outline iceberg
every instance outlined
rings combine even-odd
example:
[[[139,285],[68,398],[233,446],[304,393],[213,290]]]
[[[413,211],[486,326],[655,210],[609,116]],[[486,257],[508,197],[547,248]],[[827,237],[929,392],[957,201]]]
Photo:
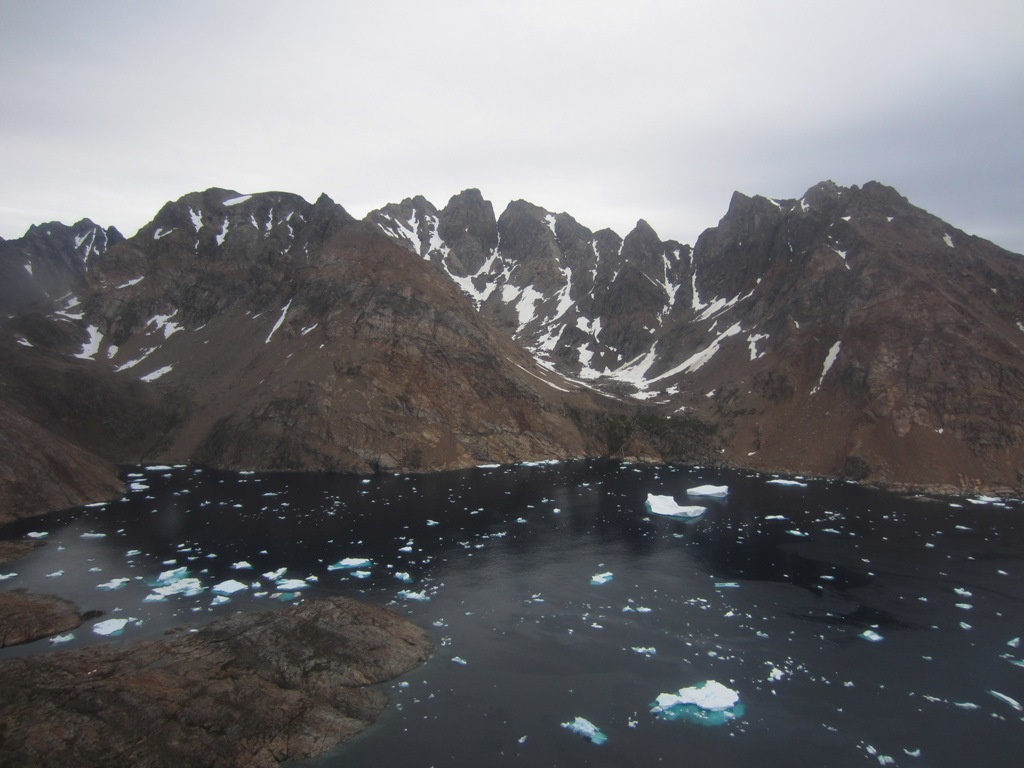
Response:
[[[187,576],[188,571],[187,567],[180,567],[170,570],[161,572],[156,579],[156,583],[159,585],[166,585],[174,582],[179,581]]]
[[[160,586],[155,587],[152,592],[161,597],[165,597],[179,594],[189,597],[197,595],[205,589],[199,579],[192,577],[185,577]]]
[[[124,577],[115,578],[107,582],[96,585],[98,589],[111,590],[121,589],[131,579]]]
[[[116,636],[120,634],[129,621],[128,619],[109,619],[95,624],[92,628],[93,633],[105,636]]]
[[[247,561],[240,561],[232,564],[231,568],[235,570],[248,570],[252,569],[252,565]]]
[[[220,583],[212,587],[212,591],[217,594],[224,595],[229,595],[248,588],[246,584],[240,582],[232,579]]]
[[[742,716],[744,709],[737,692],[713,680],[709,680],[690,687],[681,688],[677,693],[660,693],[651,707],[651,713],[660,718],[668,720],[685,719],[705,725],[720,725]]]
[[[801,487],[807,487],[807,484],[799,481],[786,479],[771,479],[765,484],[782,486]]]
[[[286,579],[277,581],[276,588],[280,591],[292,591],[306,588],[310,585],[306,581],[299,579]]]
[[[879,642],[883,640],[883,636],[871,629],[867,629],[858,635],[862,638],[871,642]]]
[[[687,489],[687,495],[699,496],[722,497],[728,495],[728,486],[703,485]]]
[[[613,576],[612,572],[606,572],[593,575],[591,579],[591,585],[601,585],[606,583],[612,580]]]
[[[661,515],[680,518],[695,518],[706,512],[706,508],[702,506],[685,506],[677,504],[672,496],[649,494],[645,506],[650,513]]]
[[[607,740],[607,736],[595,725],[584,717],[576,716],[573,721],[562,723],[561,726],[585,738],[596,745],[604,744]]]
[[[335,563],[328,566],[328,571],[358,569],[368,567],[372,564],[371,560],[364,558],[358,558],[351,557],[344,558]]]
[[[415,592],[408,590],[402,590],[397,593],[398,597],[408,600],[424,602],[430,599],[425,591]]]

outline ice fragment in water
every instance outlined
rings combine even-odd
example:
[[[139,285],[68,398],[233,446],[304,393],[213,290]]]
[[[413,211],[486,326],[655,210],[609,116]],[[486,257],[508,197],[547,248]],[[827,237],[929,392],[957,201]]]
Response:
[[[676,693],[661,693],[651,707],[651,713],[660,718],[670,720],[685,719],[705,725],[720,725],[744,715],[744,707],[739,701],[739,694],[714,680],[710,680],[691,687],[682,688]]]
[[[874,631],[870,629],[868,629],[860,633],[860,638],[861,637],[872,642],[878,642],[882,640],[883,636]]]
[[[225,595],[216,595],[212,601],[211,600],[211,605],[219,605],[225,603],[230,602],[230,598]]]
[[[197,595],[205,590],[199,579],[192,577],[180,579],[169,584],[154,588],[153,592],[159,595],[166,596],[180,594],[189,597]]]
[[[357,570],[352,572],[353,576],[360,579],[365,579],[371,577],[371,572],[363,570]]]
[[[456,656],[452,658],[452,662],[461,665],[466,665],[468,661],[458,656]]]
[[[70,633],[68,634],[52,636],[48,641],[52,644],[59,644],[68,642],[74,639],[74,633]]]
[[[596,574],[591,578],[591,585],[601,585],[606,583],[612,580],[613,576],[612,572],[606,572],[602,573]]]
[[[107,534],[103,533],[85,532],[80,535],[80,538],[87,539],[92,539],[105,538]]]
[[[212,589],[213,592],[221,595],[229,595],[248,588],[247,585],[236,580],[228,580],[215,585]]]
[[[116,578],[104,583],[97,585],[97,589],[114,590],[119,589],[129,582],[129,578],[122,577],[120,578]]]
[[[283,591],[292,591],[305,588],[309,586],[306,581],[299,579],[287,579],[278,581],[276,585],[276,589]]]
[[[26,535],[30,538],[44,538],[50,534],[47,532],[30,532]]]
[[[773,479],[766,482],[768,483],[766,484],[783,486],[802,487],[807,487],[807,484],[799,481],[784,479]]]
[[[706,512],[706,508],[701,506],[684,506],[677,504],[672,496],[649,494],[645,503],[647,510],[653,514],[684,518],[692,518],[697,517]]]
[[[109,619],[95,624],[92,628],[93,632],[105,636],[116,636],[120,634],[129,621],[128,619]]]
[[[407,600],[424,602],[429,600],[429,596],[426,595],[425,591],[415,592],[408,590],[402,590],[397,593],[399,597]]]
[[[396,572],[394,575],[395,578],[405,583],[412,583],[412,578],[410,574],[406,572]]]
[[[187,567],[180,567],[170,570],[161,572],[157,577],[156,582],[159,585],[167,585],[185,578],[188,572]]]
[[[687,495],[702,496],[725,497],[728,493],[728,486],[703,485],[687,489]]]
[[[283,576],[287,569],[286,567],[282,567],[274,571],[270,571],[263,574],[262,573],[263,577],[269,580],[278,580]]]
[[[64,570],[59,570],[45,575],[46,578],[56,578],[60,577],[64,575]]]
[[[363,568],[370,566],[372,564],[370,560],[365,558],[357,558],[351,557],[349,558],[344,558],[335,563],[328,566],[329,571]]]
[[[567,729],[585,738],[596,745],[604,744],[607,740],[607,737],[598,727],[588,720],[577,715],[573,721],[562,723],[562,727]]]
[[[233,563],[231,567],[236,570],[243,570],[252,569],[252,565],[246,561],[238,561],[240,562]]]

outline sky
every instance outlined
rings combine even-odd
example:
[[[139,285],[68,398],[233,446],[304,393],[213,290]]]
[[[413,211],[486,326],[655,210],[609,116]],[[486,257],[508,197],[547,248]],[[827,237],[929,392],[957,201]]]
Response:
[[[625,236],[642,217],[664,238],[690,243],[724,215],[733,191],[794,199],[825,178],[846,186],[878,180],[960,229],[1024,254],[1024,4],[1018,0],[862,0],[857,3],[746,0],[668,1],[545,0],[317,1],[0,0],[0,238],[16,238],[35,222],[91,220],[132,235],[168,201],[215,185],[244,193],[277,190],[296,193],[312,201],[324,192],[355,216],[420,193],[440,208],[462,189],[477,187],[500,214],[509,200],[524,199],[554,212],[566,212],[594,231],[608,226]]]

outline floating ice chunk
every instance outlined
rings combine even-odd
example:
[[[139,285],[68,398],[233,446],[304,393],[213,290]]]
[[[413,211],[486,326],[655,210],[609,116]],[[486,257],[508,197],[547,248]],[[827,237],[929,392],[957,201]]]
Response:
[[[72,632],[67,634],[52,636],[48,641],[52,644],[60,644],[68,642],[74,639],[75,636]]]
[[[211,602],[211,605],[218,605],[230,602],[230,597],[223,595],[216,595]]]
[[[431,519],[429,519],[425,522],[427,526],[435,526],[439,525],[439,522]]]
[[[1016,637],[1007,642],[1007,647],[1018,648],[1021,646],[1021,641],[1020,637]]]
[[[873,642],[878,642],[884,639],[881,635],[871,629],[867,629],[862,632],[859,636],[868,641]]]
[[[801,538],[810,536],[809,534],[796,529],[786,530],[786,533]]]
[[[122,588],[122,587],[131,580],[125,577],[115,578],[107,582],[97,585],[97,589],[114,590]]]
[[[87,539],[95,539],[104,538],[108,535],[104,533],[86,532],[80,535],[80,538]]]
[[[718,497],[725,497],[728,493],[728,486],[703,485],[687,489],[687,495]]]
[[[128,623],[129,619],[109,619],[93,625],[92,630],[94,633],[105,636],[116,636],[120,635],[124,628]]]
[[[727,588],[739,588],[740,584],[737,582],[717,582],[713,585],[716,589]]]
[[[181,567],[162,572],[157,576],[156,583],[158,585],[166,585],[180,580],[186,577],[188,573],[188,568],[183,566]]]
[[[785,673],[781,670],[773,666],[769,674],[768,680],[772,682],[776,682],[782,680]]]
[[[691,687],[682,688],[676,693],[660,693],[650,711],[657,717],[670,720],[679,719],[687,719],[706,725],[719,725],[743,715],[744,709],[737,692],[713,680],[709,680]]]
[[[461,665],[467,665],[468,662],[464,659],[458,656],[455,656],[450,660],[454,663]]]
[[[276,587],[278,590],[285,591],[292,591],[306,588],[310,585],[305,581],[300,579],[285,579],[277,582]]]
[[[236,580],[227,580],[212,587],[212,592],[223,595],[229,595],[248,588],[247,585]]]
[[[350,557],[344,558],[335,563],[328,566],[328,571],[363,568],[370,566],[372,563],[370,559]]]
[[[632,649],[633,652],[639,654],[639,655],[650,656],[656,655],[657,652],[655,647],[634,646]]]
[[[591,585],[601,585],[606,583],[612,580],[613,576],[612,572],[606,572],[593,575],[591,579]]]
[[[989,694],[1009,705],[1018,711],[1024,711],[1024,707],[1017,701],[1006,695],[994,690],[989,690]]]
[[[356,570],[352,572],[352,576],[356,578],[363,579],[369,578],[371,575],[371,571],[360,570]]]
[[[394,577],[404,583],[412,583],[412,578],[410,574],[406,572],[395,572]]]
[[[653,514],[683,518],[692,518],[697,517],[706,512],[706,508],[701,506],[684,506],[677,504],[672,496],[649,494],[644,506]]]
[[[974,595],[968,590],[963,588],[954,588],[954,593],[960,596],[965,597],[971,597]]]
[[[189,597],[197,595],[206,590],[198,578],[191,577],[187,577],[176,580],[164,585],[155,587],[152,592],[163,597],[180,594]]]
[[[30,538],[37,539],[44,538],[49,535],[49,532],[30,532],[26,535]]]
[[[408,590],[402,590],[397,593],[399,597],[406,600],[424,602],[430,599],[425,591],[415,592]]]
[[[577,715],[573,721],[562,723],[561,726],[583,737],[596,745],[604,744],[607,740],[607,737],[598,727],[588,720]]]
[[[807,483],[800,482],[795,480],[781,479],[774,479],[767,481],[767,484],[782,486],[803,487],[807,487]]]
[[[141,550],[136,549],[133,549],[126,551],[125,556],[128,557],[132,557],[141,554]]]
[[[252,565],[246,561],[240,561],[232,564],[231,568],[237,570],[247,570],[252,569]]]
[[[288,568],[282,567],[274,571],[270,571],[263,574],[262,573],[263,577],[269,580],[277,580],[281,578]]]

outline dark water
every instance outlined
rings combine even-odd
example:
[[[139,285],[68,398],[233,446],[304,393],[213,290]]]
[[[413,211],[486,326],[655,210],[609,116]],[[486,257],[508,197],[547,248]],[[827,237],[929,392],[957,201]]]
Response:
[[[68,511],[5,530],[6,536],[45,532],[48,545],[0,570],[0,589],[21,587],[70,597],[83,609],[105,612],[58,646],[44,641],[0,652],[0,658],[102,642],[126,643],[238,610],[264,610],[323,595],[343,594],[389,605],[431,631],[438,648],[433,660],[387,687],[393,704],[374,728],[315,764],[394,766],[592,765],[757,766],[1018,766],[1024,757],[1024,665],[1024,589],[1024,504],[899,496],[843,483],[809,480],[806,487],[769,485],[768,478],[725,471],[598,462],[485,469],[425,476],[242,475],[189,468],[143,468],[131,475],[136,490],[111,505]],[[743,716],[716,727],[659,719],[649,712],[656,696],[709,680],[716,680],[739,693]],[[703,503],[709,512],[692,523],[651,515],[643,507],[648,493],[673,494],[680,503]],[[158,573],[185,566],[205,591],[150,602]],[[600,747],[560,726],[581,715],[609,737]],[[686,489],[705,483],[729,485],[728,497],[687,501]],[[97,620],[129,618],[120,637],[103,637],[91,631]],[[344,558],[368,558],[365,578],[328,567]],[[212,587],[231,578],[247,585],[219,605]],[[282,590],[267,574],[280,569],[307,586]],[[129,580],[116,590],[97,587],[121,578]],[[592,576],[611,572],[609,582],[593,585]]]

